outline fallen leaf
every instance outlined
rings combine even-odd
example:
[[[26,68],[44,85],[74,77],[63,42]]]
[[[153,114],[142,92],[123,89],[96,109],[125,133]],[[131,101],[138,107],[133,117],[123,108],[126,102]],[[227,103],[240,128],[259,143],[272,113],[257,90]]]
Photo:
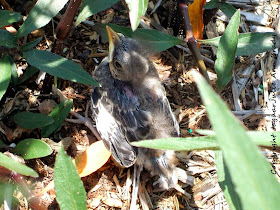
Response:
[[[202,39],[203,37],[204,24],[203,21],[203,7],[206,2],[206,0],[194,0],[194,2],[190,5],[188,7],[189,15],[193,34],[196,39]]]
[[[107,162],[111,155],[111,152],[107,150],[107,149],[104,144],[103,141],[97,141],[89,146],[81,155],[77,156],[74,160],[74,164],[75,164],[77,169],[80,176],[80,177],[84,177],[87,176],[96,171],[100,168]]]

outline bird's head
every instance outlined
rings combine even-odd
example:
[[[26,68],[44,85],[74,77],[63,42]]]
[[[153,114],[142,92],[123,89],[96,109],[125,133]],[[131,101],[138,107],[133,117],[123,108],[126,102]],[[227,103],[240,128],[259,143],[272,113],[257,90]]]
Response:
[[[114,78],[118,80],[125,81],[131,83],[136,86],[141,84],[149,69],[150,65],[148,58],[145,54],[145,52],[137,41],[129,38],[124,37],[122,34],[118,34],[114,31],[108,26],[106,26],[107,31],[109,40],[109,51],[108,60],[110,68],[111,73]]]

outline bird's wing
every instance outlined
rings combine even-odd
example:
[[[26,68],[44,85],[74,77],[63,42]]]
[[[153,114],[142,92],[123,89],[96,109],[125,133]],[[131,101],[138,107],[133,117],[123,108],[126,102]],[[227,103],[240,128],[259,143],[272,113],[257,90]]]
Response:
[[[112,103],[107,96],[108,91],[102,91],[102,88],[95,87],[92,95],[92,99],[93,117],[96,122],[96,127],[100,134],[106,147],[110,150],[115,160],[119,162],[122,166],[129,167],[135,163],[137,155],[137,149],[130,144],[129,143],[125,134],[125,129],[126,129],[122,123],[114,117],[115,107],[116,105]]]

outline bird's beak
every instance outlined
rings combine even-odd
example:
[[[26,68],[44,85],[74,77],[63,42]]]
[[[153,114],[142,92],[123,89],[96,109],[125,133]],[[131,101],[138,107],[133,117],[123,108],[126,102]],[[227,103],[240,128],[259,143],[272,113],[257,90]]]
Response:
[[[115,47],[116,43],[119,42],[120,42],[120,40],[119,36],[113,29],[108,26],[106,26],[106,28],[109,40],[109,49],[108,62],[112,62],[113,58],[113,54]]]

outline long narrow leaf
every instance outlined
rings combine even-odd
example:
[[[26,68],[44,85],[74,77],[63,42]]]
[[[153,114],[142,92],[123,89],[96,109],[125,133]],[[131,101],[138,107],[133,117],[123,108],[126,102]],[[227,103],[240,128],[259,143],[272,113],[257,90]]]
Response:
[[[34,7],[33,8],[30,12],[23,24],[19,29],[17,33],[17,38],[20,38],[29,33],[44,26],[49,23],[52,18],[57,15],[57,14],[64,6],[68,1],[69,0],[38,0]]]
[[[28,63],[37,68],[53,76],[56,76],[63,79],[68,80],[75,82],[81,83],[86,85],[99,86],[99,84],[79,65],[74,62],[60,56],[47,51],[43,51],[35,49],[33,50],[27,51],[23,53],[24,58],[26,59]]]
[[[3,47],[11,48],[16,47],[17,43],[17,40],[15,36],[9,32],[5,30],[1,29],[0,30],[0,46],[5,46]]]
[[[1,58],[0,59],[0,100],[1,100],[7,89],[11,79],[11,65],[9,61],[9,57],[6,55],[5,55]]]
[[[218,95],[216,95],[212,88],[207,83],[203,77],[197,72],[193,72],[194,77],[196,80],[204,105],[206,106],[208,115],[211,123],[215,131],[217,140],[222,150],[225,161],[233,181],[237,193],[241,200],[242,208],[247,209],[279,209],[279,201],[280,185],[271,173],[272,168],[260,151],[247,134],[244,128],[237,119],[230,111],[227,106]]]
[[[252,55],[263,52],[272,50],[276,48],[280,47],[280,40],[276,34],[277,33],[271,32],[262,33],[258,32],[253,32],[255,33],[247,33],[239,34],[238,43],[236,52],[236,56],[247,56]],[[202,40],[198,40],[199,43],[207,44],[218,47],[219,43],[221,37],[215,37],[217,38]]]
[[[180,39],[161,32],[156,30],[150,29],[137,29],[136,31],[132,31],[131,28],[124,27],[113,24],[106,24],[109,26],[115,31],[119,33],[121,33],[127,37],[133,38],[138,40],[139,41],[144,45],[155,52],[163,51],[178,44],[182,43],[183,40]],[[106,25],[104,24],[98,24],[100,25],[95,25],[94,28],[96,30],[100,33],[102,37],[108,41],[108,38],[106,30]]]
[[[87,210],[86,203],[86,193],[82,182],[80,178],[77,170],[70,158],[64,151],[63,147],[61,147],[56,157],[54,172],[54,181],[55,185],[56,199],[60,206],[61,210],[77,209],[82,210]]]
[[[21,21],[22,17],[19,13],[13,12],[6,10],[0,10],[0,28],[4,27],[2,26],[7,26],[15,22]]]
[[[63,122],[68,115],[71,109],[73,104],[73,100],[67,100],[62,102],[50,113],[50,117],[52,117],[54,121],[53,122],[53,123],[43,127],[41,132],[43,137],[47,137],[55,131]]]
[[[147,9],[148,4],[148,0],[125,0],[128,6],[129,10],[129,16],[132,30],[135,31],[137,28],[140,22],[142,16],[146,14],[145,13]]]
[[[22,164],[11,158],[7,156],[2,153],[0,153],[0,166],[2,166],[10,170],[26,176],[37,177],[39,176],[36,171]]]
[[[50,117],[46,115],[40,113],[26,112],[20,112],[14,115],[13,115],[11,119],[16,123],[23,128],[27,129],[31,129],[40,128],[50,124],[53,122],[53,119]]]
[[[107,1],[101,0],[84,0],[81,7],[81,11],[79,14],[77,19],[75,23],[75,26],[79,25],[79,24],[87,18],[110,7],[120,1],[118,0],[105,0]]]
[[[218,78],[217,83],[217,90],[219,91],[223,89],[230,81],[232,78],[232,72],[235,62],[235,57],[238,40],[238,31],[240,19],[240,10],[237,10],[237,11],[232,17],[223,35],[220,40],[217,53],[217,59],[215,63],[215,70],[217,73]]]

